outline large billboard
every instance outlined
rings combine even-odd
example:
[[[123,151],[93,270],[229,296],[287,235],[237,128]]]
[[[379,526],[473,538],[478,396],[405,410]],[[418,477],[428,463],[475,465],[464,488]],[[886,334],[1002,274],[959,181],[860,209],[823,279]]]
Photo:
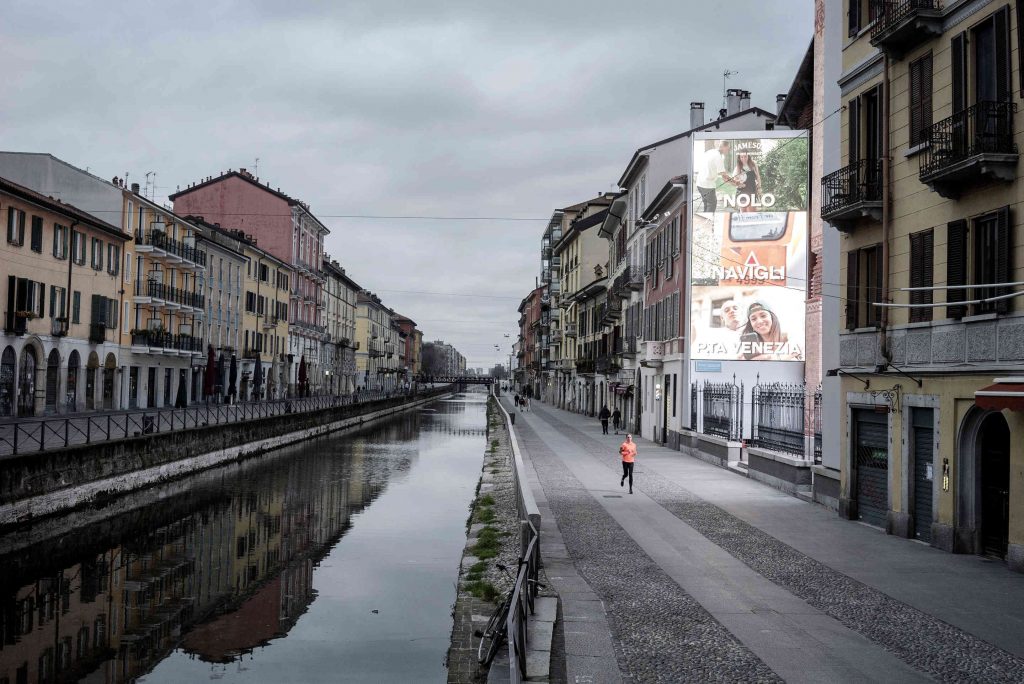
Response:
[[[694,141],[691,181],[690,263],[691,271],[690,359],[698,360],[751,360],[804,361],[807,268],[808,149],[806,133],[777,133],[765,138],[734,133],[734,137],[702,137]]]

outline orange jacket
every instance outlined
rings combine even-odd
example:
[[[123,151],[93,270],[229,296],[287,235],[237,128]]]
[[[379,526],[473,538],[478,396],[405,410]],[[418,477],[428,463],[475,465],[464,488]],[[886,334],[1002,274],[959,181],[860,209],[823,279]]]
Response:
[[[635,457],[637,452],[637,448],[635,442],[624,442],[620,447],[619,451],[622,457],[622,462],[632,463],[635,461]]]

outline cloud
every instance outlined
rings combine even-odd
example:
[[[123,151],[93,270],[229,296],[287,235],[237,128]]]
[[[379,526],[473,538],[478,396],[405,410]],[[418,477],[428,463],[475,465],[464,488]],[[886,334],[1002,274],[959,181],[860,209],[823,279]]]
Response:
[[[754,91],[754,103],[771,110],[775,94],[787,90],[812,34],[811,11],[806,3],[734,1],[725,13],[721,4],[660,0],[631,5],[603,1],[437,2],[231,2],[140,3],[101,10],[93,3],[63,3],[60,11],[26,0],[6,4],[0,35],[5,50],[6,99],[0,111],[0,148],[47,151],[105,177],[157,172],[158,195],[229,168],[259,166],[260,177],[307,202],[332,230],[326,248],[361,285],[379,292],[388,305],[419,322],[427,338],[444,338],[463,350],[472,366],[489,366],[508,353],[519,301],[532,288],[539,269],[539,238],[551,211],[611,189],[635,148],[687,129],[689,101],[705,100],[709,114],[720,106],[723,69],[739,70],[730,85]],[[529,217],[537,222],[374,220],[332,218],[340,214]],[[488,294],[479,298],[413,293]]]

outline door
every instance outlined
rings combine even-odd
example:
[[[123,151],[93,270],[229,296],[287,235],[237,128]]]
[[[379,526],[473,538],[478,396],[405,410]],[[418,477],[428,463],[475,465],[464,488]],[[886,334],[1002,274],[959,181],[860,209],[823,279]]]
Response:
[[[877,413],[872,409],[862,409],[855,412],[855,476],[854,481],[858,520],[880,527],[885,527],[888,508],[888,430],[886,413]]]
[[[37,363],[34,348],[27,346],[23,349],[18,376],[18,400],[17,416],[32,416],[35,412],[35,380]]]
[[[932,507],[934,474],[934,410],[929,408],[914,408],[912,416],[913,500],[914,534],[916,539],[927,542],[931,542],[931,525],[933,521],[933,511]]]
[[[9,346],[4,349],[0,362],[0,416],[12,416],[14,407],[16,355],[13,348]]]
[[[57,401],[59,382],[60,359],[58,351],[55,349],[48,355],[45,384],[45,412],[49,415],[57,412]]]
[[[982,424],[979,447],[981,478],[981,538],[982,554],[1006,558],[1008,544],[1009,516],[1009,482],[1010,478],[1009,447],[1010,436],[1006,421],[1001,414],[992,414]]]
[[[146,408],[152,408],[156,406],[156,367],[148,367],[147,386],[147,401]]]
[[[667,429],[669,413],[669,406],[671,402],[672,393],[671,376],[665,374],[664,379],[664,389],[662,405],[662,425],[661,444],[667,443],[668,430]]]

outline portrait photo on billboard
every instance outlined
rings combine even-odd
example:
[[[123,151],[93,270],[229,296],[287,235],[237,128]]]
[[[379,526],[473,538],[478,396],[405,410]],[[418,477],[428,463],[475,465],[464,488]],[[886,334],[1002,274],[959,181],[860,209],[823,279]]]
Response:
[[[755,360],[804,361],[807,215],[804,211],[778,212],[695,213],[691,233],[691,358],[713,360]]]
[[[693,159],[694,184],[691,200],[696,211],[705,213],[728,212],[798,211],[808,209],[808,144],[805,136],[780,138],[711,138],[694,140]]]

